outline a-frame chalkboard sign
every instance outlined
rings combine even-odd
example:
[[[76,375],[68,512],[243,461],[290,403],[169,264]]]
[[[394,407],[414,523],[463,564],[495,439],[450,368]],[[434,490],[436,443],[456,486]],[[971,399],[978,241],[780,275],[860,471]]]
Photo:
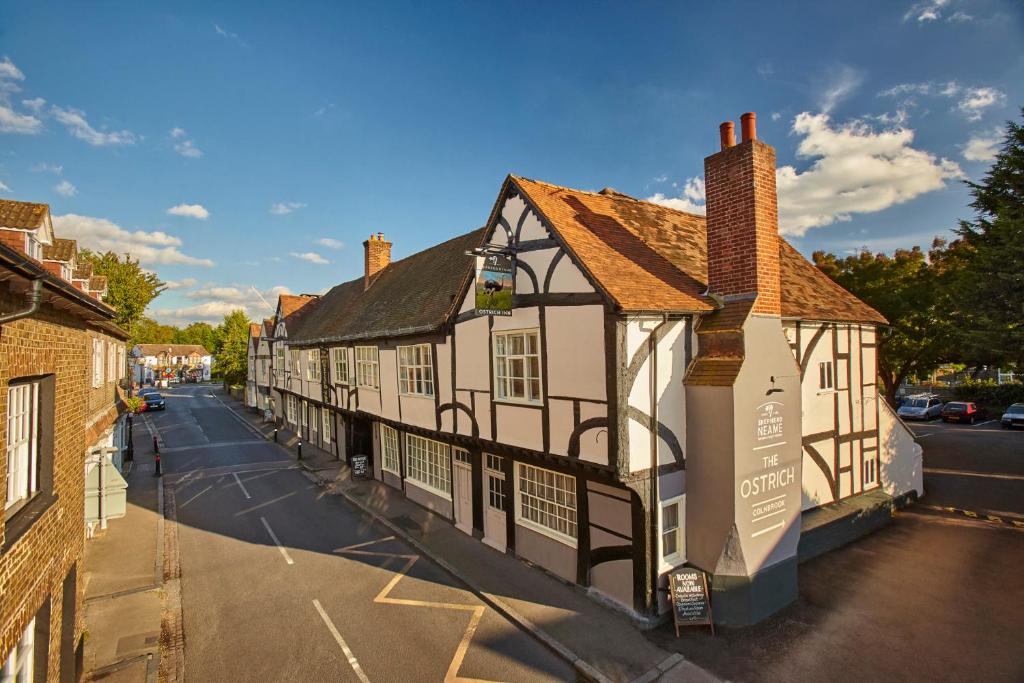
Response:
[[[714,636],[714,627],[707,581],[705,573],[697,568],[679,568],[669,574],[669,592],[676,634],[678,639],[680,626],[709,625]]]

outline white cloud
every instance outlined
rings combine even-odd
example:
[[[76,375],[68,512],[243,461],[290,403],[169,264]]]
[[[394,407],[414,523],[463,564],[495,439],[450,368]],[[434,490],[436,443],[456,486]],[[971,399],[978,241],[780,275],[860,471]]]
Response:
[[[300,253],[296,252],[290,252],[290,255],[295,258],[322,265],[331,263],[327,260],[322,257],[322,256],[315,252],[304,252]]]
[[[322,246],[333,249],[341,249],[345,246],[343,242],[332,238],[325,237],[315,240],[315,243]]]
[[[130,231],[105,218],[97,218],[72,214],[53,216],[54,229],[59,236],[76,239],[81,247],[103,252],[128,253],[144,264],[165,264],[188,265],[210,267],[215,264],[212,260],[190,256],[181,252],[179,248],[182,244],[181,239],[160,231],[151,232],[140,230]]]
[[[204,220],[208,218],[209,214],[208,210],[199,204],[185,204],[183,203],[167,209],[166,214],[194,218]]]
[[[699,177],[690,177],[684,185],[681,197],[669,197],[661,193],[657,193],[645,200],[662,205],[676,210],[703,215],[705,211],[704,201],[705,197],[705,189],[704,180]]]
[[[963,173],[957,163],[911,147],[914,135],[911,129],[900,128],[877,131],[861,120],[835,126],[827,115],[804,112],[795,118],[792,130],[803,137],[796,151],[797,158],[816,159],[802,174],[790,165],[777,169],[780,227],[782,234],[801,235],[811,228],[847,220],[855,213],[874,213],[911,200],[924,193],[944,188],[946,180],[963,177]]]
[[[0,133],[35,134],[42,130],[42,122],[37,118],[33,116],[16,112],[7,105],[0,103]]]
[[[772,112],[770,116],[770,117],[773,122],[781,119],[782,115],[780,112]]]
[[[197,280],[193,278],[186,278],[179,280],[171,280],[165,281],[165,286],[167,290],[187,289],[193,287],[197,284]]]
[[[828,115],[804,112],[794,119],[791,131],[802,137],[796,152],[798,158],[815,160],[805,171],[799,172],[792,166],[782,166],[776,172],[779,206],[780,233],[801,236],[809,229],[851,219],[853,214],[879,212],[945,186],[946,181],[962,177],[963,173],[955,162],[912,147],[914,131],[903,128],[892,128],[876,131],[864,121],[856,120],[840,125],[833,124]],[[658,194],[646,200],[691,213],[705,213],[703,180],[690,177],[681,197],[671,198]]]
[[[95,130],[85,118],[85,112],[71,108],[64,108],[54,105],[51,109],[51,113],[57,121],[65,126],[72,135],[94,146],[121,145],[131,145],[136,143],[140,138],[133,132],[126,130],[107,132]]]
[[[66,197],[70,197],[77,194],[77,188],[72,183],[65,179],[52,188],[58,193]]]
[[[963,90],[963,96],[955,107],[968,118],[969,122],[980,120],[985,109],[994,105],[1001,104],[1005,99],[1005,94],[997,89],[989,87],[968,87]]]
[[[177,139],[185,136],[186,132],[183,128],[175,127],[170,130],[169,134],[172,139]]]
[[[229,39],[234,40],[243,46],[247,46],[242,40],[237,33],[231,32],[226,30],[216,23],[214,23],[213,26],[215,30],[216,34]]]
[[[219,321],[226,315],[236,310],[244,310],[250,319],[258,320],[273,314],[272,308],[280,294],[287,294],[291,293],[287,287],[277,286],[262,290],[256,290],[252,285],[235,285],[222,286],[212,285],[185,294],[186,299],[197,302],[184,307],[152,309],[150,313],[160,322],[178,324],[202,320],[214,322]]]
[[[0,191],[5,192],[10,192],[10,188],[6,184],[1,181],[0,182]]]
[[[953,108],[964,116],[970,121],[976,121],[980,119],[987,108],[1004,103],[1006,97],[1003,92],[993,87],[969,86],[964,86],[955,81],[941,83],[929,82],[899,84],[878,93],[879,97],[897,97],[905,95],[917,95],[942,97],[959,99]],[[904,104],[912,104],[913,100],[907,100]]]
[[[920,23],[924,23],[938,20],[941,17],[943,8],[948,5],[950,0],[923,0],[912,5],[904,15],[902,20],[905,22],[914,19]]]
[[[63,171],[63,166],[56,164],[50,164],[42,162],[35,165],[30,169],[34,172],[49,172],[59,176]]]
[[[195,146],[192,140],[186,140],[174,145],[175,152],[182,156],[190,158],[198,158],[203,156],[203,152],[199,148]]]
[[[5,57],[3,61],[0,64],[0,80],[10,79],[11,80],[18,80],[20,81],[25,79],[23,72],[10,61],[9,57]]]
[[[40,113],[46,103],[46,100],[40,97],[30,99],[22,100],[22,105],[31,110],[37,113]]]
[[[828,114],[841,102],[854,92],[865,81],[863,72],[848,66],[842,66],[830,76],[829,83],[824,89],[820,96],[820,107],[822,112]]]
[[[284,203],[278,202],[280,203],[274,203],[269,210],[270,214],[281,215],[285,215],[307,206],[305,203],[295,202],[288,202]]]
[[[983,162],[990,162],[994,160],[999,149],[1002,139],[1002,131],[997,128],[988,133],[977,133],[972,135],[968,140],[964,148],[963,154],[964,158],[970,161]]]

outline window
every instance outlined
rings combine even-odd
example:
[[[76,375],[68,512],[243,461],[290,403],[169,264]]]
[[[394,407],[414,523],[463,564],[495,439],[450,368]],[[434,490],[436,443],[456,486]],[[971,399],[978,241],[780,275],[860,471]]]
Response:
[[[118,369],[116,374],[115,379],[122,377],[125,370],[125,354],[126,352],[124,346],[118,346],[117,361],[117,365]]]
[[[331,414],[328,408],[324,407],[322,410],[322,433],[324,441],[327,442],[331,441]]]
[[[291,360],[291,365],[290,370],[293,376],[301,380],[301,374],[300,353],[297,349],[290,352]]]
[[[485,454],[485,466],[487,485],[488,505],[495,510],[506,511],[506,486],[503,471],[503,460],[500,456],[496,456],[491,454]]]
[[[285,348],[282,344],[275,345],[276,361],[276,365],[278,369],[282,371],[286,370]]]
[[[107,349],[106,360],[107,365],[106,380],[108,382],[113,382],[116,378],[116,364],[117,352],[115,344],[107,341],[105,343]]]
[[[92,339],[93,348],[92,359],[92,387],[97,388],[101,386],[103,382],[103,349],[102,342],[98,339]]]
[[[485,465],[486,468],[492,471],[500,473],[504,472],[504,463],[502,457],[490,454],[486,454]]]
[[[661,559],[662,565],[669,565],[678,564],[682,553],[681,523],[683,512],[683,497],[678,497],[662,503],[661,510]]]
[[[379,389],[379,378],[378,351],[377,347],[365,346],[356,346],[355,350],[357,381],[357,385],[361,387],[375,389]]]
[[[577,535],[576,502],[576,483],[573,477],[522,463],[516,463],[517,481],[516,492],[518,501],[517,510],[517,522],[560,540],[575,546]]]
[[[536,330],[523,332],[499,333],[494,335],[495,375],[496,396],[500,399],[539,402],[541,398],[539,335]]]
[[[456,461],[464,464],[471,465],[471,458],[470,453],[466,450],[462,448],[455,447],[453,450],[453,456]]]
[[[832,361],[819,362],[819,389],[823,391],[833,390],[834,386],[833,365]]]
[[[42,260],[42,244],[37,238],[35,233],[31,231],[26,231],[26,254],[32,258],[38,260]]]
[[[292,424],[297,424],[296,409],[296,400],[295,396],[288,394],[286,402],[286,413],[288,422]]]
[[[400,468],[398,438],[397,432],[394,428],[380,423],[381,453],[382,451],[382,468],[387,471],[400,476]]]
[[[875,484],[877,480],[877,461],[873,458],[865,460],[863,464],[862,487],[866,488]]]
[[[307,379],[311,381],[320,381],[320,351],[317,349],[313,349],[308,352],[307,361]]]
[[[5,505],[5,510],[29,498],[39,490],[39,456],[38,431],[39,382],[30,382],[8,387],[7,422],[7,491]]]
[[[449,449],[447,444],[434,441],[410,434],[406,434],[406,478],[445,497],[450,498],[451,486],[450,488]]]
[[[333,357],[333,362],[336,382],[346,384],[348,383],[348,359],[347,348],[337,348],[330,350]]]
[[[312,414],[309,425],[312,434],[314,439],[319,427],[321,421],[319,412],[315,406],[310,405],[309,408],[312,412]]]
[[[433,371],[430,344],[421,344],[412,346],[398,346],[398,353],[399,389],[402,394],[433,396]]]
[[[29,623],[11,652],[7,660],[0,671],[0,681],[14,683],[31,683],[34,677],[34,659],[36,620],[34,617]]]
[[[301,426],[304,428],[308,426],[308,406],[307,402],[303,400],[301,403]]]

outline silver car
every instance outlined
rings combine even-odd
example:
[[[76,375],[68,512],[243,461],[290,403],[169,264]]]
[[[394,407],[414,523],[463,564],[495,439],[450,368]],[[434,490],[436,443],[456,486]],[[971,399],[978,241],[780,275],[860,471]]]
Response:
[[[897,413],[902,419],[927,420],[936,419],[940,416],[944,403],[939,399],[934,397],[924,396],[914,396],[909,398],[897,409]]]

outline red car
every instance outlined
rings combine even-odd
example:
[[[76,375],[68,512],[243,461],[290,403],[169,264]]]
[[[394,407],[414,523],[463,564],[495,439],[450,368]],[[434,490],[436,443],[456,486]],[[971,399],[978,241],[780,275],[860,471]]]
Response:
[[[965,422],[972,424],[979,420],[983,420],[987,418],[987,413],[983,408],[979,408],[975,403],[967,402],[948,402],[943,408],[941,412],[941,419],[945,422]]]

